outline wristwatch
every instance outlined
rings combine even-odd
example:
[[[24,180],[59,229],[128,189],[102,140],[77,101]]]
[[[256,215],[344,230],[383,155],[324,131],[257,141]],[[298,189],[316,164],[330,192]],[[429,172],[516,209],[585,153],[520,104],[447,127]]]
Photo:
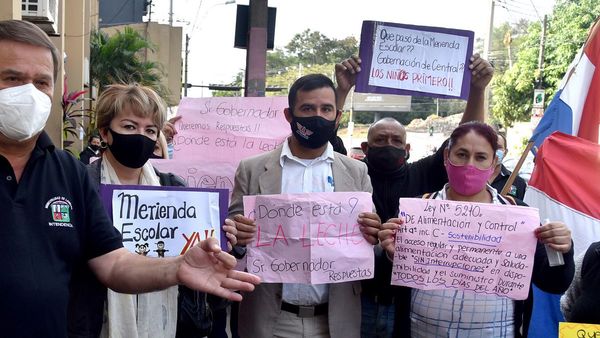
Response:
[[[246,254],[246,247],[242,246],[234,246],[231,252],[231,253],[235,258],[240,259],[244,258]]]

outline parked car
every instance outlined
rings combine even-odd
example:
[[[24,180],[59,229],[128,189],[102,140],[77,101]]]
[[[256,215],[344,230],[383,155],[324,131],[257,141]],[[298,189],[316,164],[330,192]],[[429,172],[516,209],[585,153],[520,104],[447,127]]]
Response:
[[[348,153],[348,156],[354,159],[361,160],[366,156],[360,147],[352,147]]]

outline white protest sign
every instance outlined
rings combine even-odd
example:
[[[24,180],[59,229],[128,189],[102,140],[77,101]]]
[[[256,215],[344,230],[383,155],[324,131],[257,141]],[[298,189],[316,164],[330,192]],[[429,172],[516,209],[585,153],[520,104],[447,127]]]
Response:
[[[167,187],[144,187],[109,185],[102,185],[101,193],[104,204],[112,214],[113,226],[122,233],[124,247],[130,251],[141,255],[156,257],[177,256],[186,252],[190,247],[207,238],[215,237],[223,244],[224,238],[221,230],[227,203],[227,190],[202,191],[198,189]]]
[[[372,56],[368,63],[368,85],[393,89],[441,95],[448,97],[465,98],[463,78],[468,71],[466,61],[470,57],[469,52],[470,43],[469,37],[455,30],[436,28],[436,32],[427,27],[412,26],[412,28],[397,24],[380,23],[375,25],[374,40],[372,47]]]

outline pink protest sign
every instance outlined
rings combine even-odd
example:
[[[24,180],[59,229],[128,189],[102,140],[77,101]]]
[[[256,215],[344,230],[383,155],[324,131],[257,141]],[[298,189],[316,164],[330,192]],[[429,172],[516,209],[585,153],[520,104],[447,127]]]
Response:
[[[287,99],[282,97],[224,98],[217,97],[213,98],[186,98],[181,101],[178,112],[183,118],[176,123],[178,133],[174,138],[174,158],[178,159],[182,157],[193,158],[201,158],[202,160],[230,162],[235,159],[237,163],[241,159],[263,152],[271,151],[281,144],[284,138],[290,134],[290,127],[285,118],[283,111],[287,104]]]
[[[151,160],[153,165],[162,172],[171,172],[177,174],[187,182],[188,187],[201,188],[208,188],[227,189],[231,192],[233,188],[234,178],[235,171],[237,167],[237,163],[225,162],[216,162],[208,163],[205,161],[200,161],[197,159],[181,158],[174,160],[162,160],[164,159]]]
[[[190,187],[203,188],[220,188],[232,190],[236,168],[241,160],[247,157],[272,150],[279,146],[290,133],[290,127],[283,114],[283,110],[287,105],[287,97],[228,98],[184,98],[179,105],[179,114],[183,118],[176,123],[178,133],[174,138],[174,160],[152,160],[152,164],[161,171],[174,173],[184,178]]]
[[[397,232],[391,284],[406,286],[425,290],[440,289],[458,289],[487,294],[493,294],[519,300],[527,298],[529,290],[537,238],[534,235],[534,229],[540,224],[538,209],[526,207],[425,199],[400,198],[400,216],[405,222]]]
[[[370,212],[372,208],[371,194],[363,192],[336,192],[330,193],[293,194],[244,196],[245,215],[256,220],[257,231],[254,241],[247,246],[247,270],[261,277],[263,282],[272,283],[297,283],[312,284],[335,283],[372,278],[374,271],[374,257],[373,246],[364,239],[357,222],[358,214],[362,212]]]

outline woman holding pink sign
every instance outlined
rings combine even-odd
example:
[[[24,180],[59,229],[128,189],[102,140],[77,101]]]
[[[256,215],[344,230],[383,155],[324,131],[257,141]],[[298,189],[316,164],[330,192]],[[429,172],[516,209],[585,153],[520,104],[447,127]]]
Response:
[[[532,293],[530,289],[528,298],[524,301],[517,301],[499,296],[452,289],[434,290],[412,289],[410,313],[396,314],[400,316],[410,316],[410,328],[404,328],[403,332],[396,332],[394,336],[431,337],[453,336],[464,337],[518,337],[527,336],[532,307]],[[444,152],[444,161],[449,181],[442,190],[423,197],[434,199],[497,204],[515,204],[515,201],[500,195],[486,183],[496,166],[497,135],[490,126],[479,122],[469,122],[461,125],[453,131],[447,148]],[[567,289],[573,277],[574,269],[571,232],[563,222],[551,222],[536,229],[535,234],[538,239],[532,275],[532,283],[544,291],[552,293],[562,293]],[[381,244],[390,258],[394,256],[396,232],[404,222],[398,217],[384,224],[379,234]],[[544,248],[544,244],[559,252],[564,254],[565,265],[551,267]]]

